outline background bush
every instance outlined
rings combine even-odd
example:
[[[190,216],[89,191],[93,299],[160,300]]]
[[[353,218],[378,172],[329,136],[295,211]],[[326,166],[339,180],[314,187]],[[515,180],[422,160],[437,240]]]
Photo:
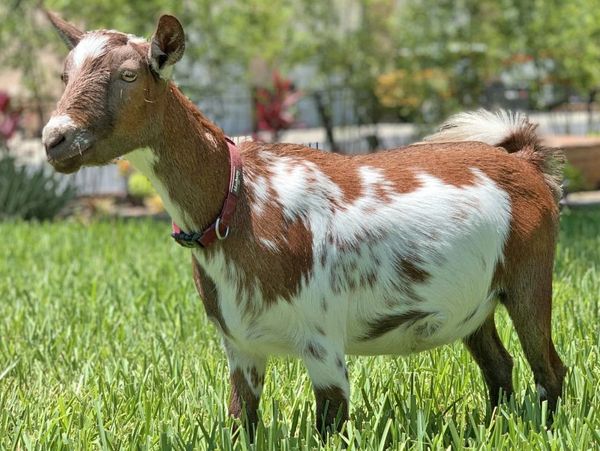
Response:
[[[12,156],[5,155],[0,157],[0,220],[4,219],[13,218],[46,220],[54,218],[76,194],[76,190],[74,186],[61,180],[58,176],[48,171],[43,167],[33,170],[19,165]]]

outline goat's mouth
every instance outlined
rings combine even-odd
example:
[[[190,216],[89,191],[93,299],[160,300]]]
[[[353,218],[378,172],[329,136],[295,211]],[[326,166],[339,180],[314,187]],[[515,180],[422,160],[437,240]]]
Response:
[[[69,173],[76,172],[84,163],[85,158],[90,152],[93,141],[84,135],[78,135],[73,139],[60,142],[56,144],[51,148],[47,150],[47,161],[58,171],[64,173]]]
[[[77,154],[70,157],[66,157],[59,160],[48,157],[48,161],[54,168],[58,172],[66,174],[70,174],[76,172],[80,169],[83,164],[81,155]]]
[[[59,172],[67,174],[77,172],[84,163],[85,157],[89,152],[92,146],[91,143],[85,147],[79,146],[71,146],[70,148],[54,152],[49,152],[47,156],[48,162]]]
[[[66,145],[58,145],[47,151],[47,156],[48,162],[52,164],[56,163],[60,163],[78,156],[81,157],[91,148],[92,142],[88,139],[84,139],[78,140],[76,139]]]

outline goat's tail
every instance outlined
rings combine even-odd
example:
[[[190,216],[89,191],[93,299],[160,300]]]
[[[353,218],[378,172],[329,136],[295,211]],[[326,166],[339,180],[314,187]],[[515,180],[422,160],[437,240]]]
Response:
[[[494,146],[503,148],[519,157],[527,160],[537,167],[544,176],[547,184],[558,202],[562,195],[561,187],[565,158],[562,150],[544,146],[537,132],[537,124],[532,124],[524,114],[502,110],[494,112],[481,109],[477,111],[461,113],[452,116],[440,127],[440,131],[424,139],[429,142],[447,142],[478,141]]]

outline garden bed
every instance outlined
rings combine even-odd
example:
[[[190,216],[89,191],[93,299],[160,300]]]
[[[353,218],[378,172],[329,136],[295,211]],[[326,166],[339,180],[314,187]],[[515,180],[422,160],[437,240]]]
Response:
[[[545,143],[550,146],[564,149],[566,157],[570,165],[580,172],[588,189],[600,189],[600,137],[564,135],[564,136],[557,135],[553,136],[549,136],[545,139]]]

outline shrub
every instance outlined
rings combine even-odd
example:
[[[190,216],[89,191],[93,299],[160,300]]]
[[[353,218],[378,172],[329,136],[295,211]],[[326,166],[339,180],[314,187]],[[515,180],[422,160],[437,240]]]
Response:
[[[589,190],[590,187],[585,178],[583,174],[579,169],[568,163],[567,162],[564,169],[565,187],[567,192],[573,192]]]
[[[156,194],[154,189],[150,181],[142,174],[138,172],[135,172],[129,176],[128,183],[128,191],[131,196],[138,198],[142,198],[149,197]]]
[[[55,217],[76,194],[76,188],[71,184],[65,184],[57,175],[50,173],[43,168],[32,170],[24,166],[20,166],[13,157],[6,155],[2,156],[0,151],[0,219],[14,218],[46,220]]]

